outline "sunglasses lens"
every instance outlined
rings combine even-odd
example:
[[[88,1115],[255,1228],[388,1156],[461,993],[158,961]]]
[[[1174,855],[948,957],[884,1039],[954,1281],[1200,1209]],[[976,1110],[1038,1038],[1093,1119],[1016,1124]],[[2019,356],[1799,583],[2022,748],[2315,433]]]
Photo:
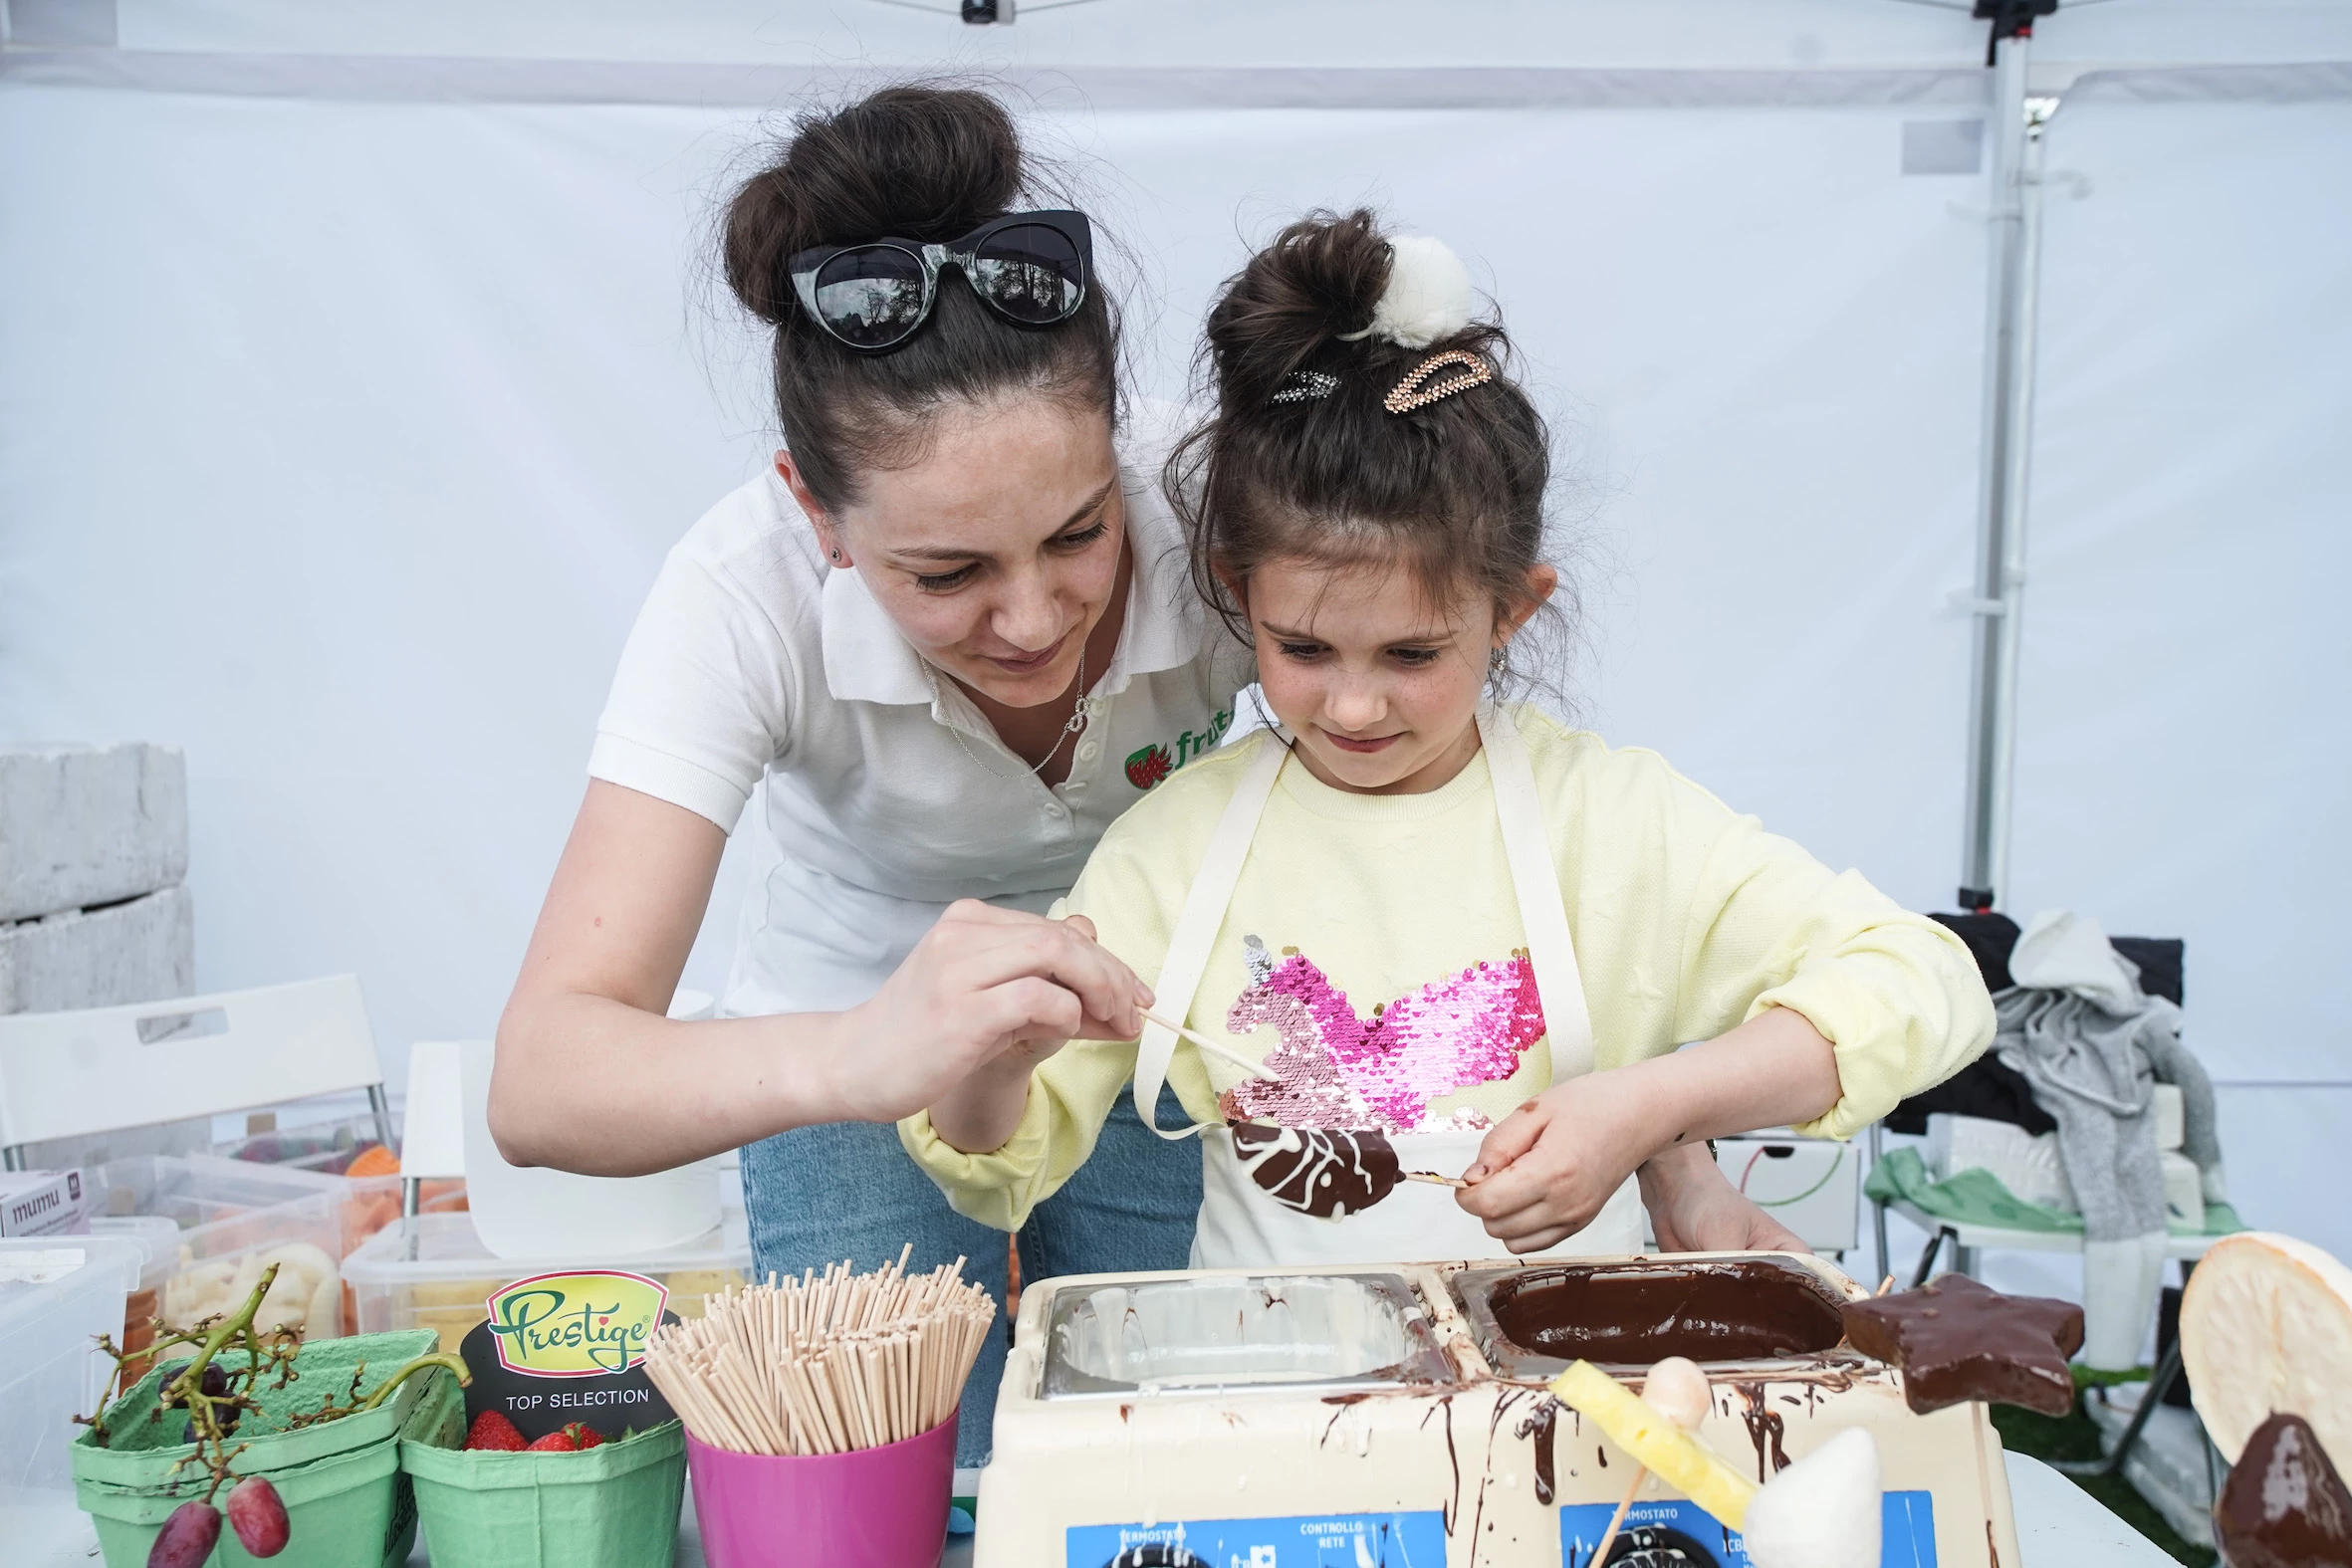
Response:
[[[1076,311],[1083,296],[1083,267],[1075,244],[1060,230],[1041,224],[1017,224],[997,231],[975,250],[971,281],[994,307],[1012,319],[1034,325],[1063,321]]]
[[[832,334],[852,345],[869,348],[890,345],[911,334],[922,321],[925,271],[920,258],[897,246],[866,246],[838,254],[825,262],[816,277],[814,292],[821,321]]]

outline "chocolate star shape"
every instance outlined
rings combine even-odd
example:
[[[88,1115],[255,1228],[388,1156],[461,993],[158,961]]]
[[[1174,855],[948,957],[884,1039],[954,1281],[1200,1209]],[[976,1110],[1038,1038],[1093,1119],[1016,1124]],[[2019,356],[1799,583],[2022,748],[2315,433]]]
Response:
[[[2075,1392],[2067,1360],[2083,1343],[2082,1308],[2057,1299],[2004,1295],[1961,1274],[1946,1274],[1925,1288],[1844,1304],[1843,1319],[1848,1342],[1864,1354],[1895,1365],[1903,1372],[1907,1404],[1916,1413],[1924,1414],[1970,1400],[2007,1403],[2063,1418],[2072,1408]]]
[[[2220,1541],[2231,1568],[2335,1568],[2352,1563],[2352,1497],[2311,1428],[2298,1416],[2274,1413],[2252,1434],[2230,1473],[2214,1516]]]

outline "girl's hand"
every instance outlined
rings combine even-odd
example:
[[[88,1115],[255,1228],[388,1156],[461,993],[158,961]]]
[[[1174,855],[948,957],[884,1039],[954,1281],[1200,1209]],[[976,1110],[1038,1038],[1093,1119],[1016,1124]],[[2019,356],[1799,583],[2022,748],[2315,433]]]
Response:
[[[1702,1142],[1678,1146],[1662,1153],[1640,1167],[1640,1188],[1660,1249],[1666,1252],[1756,1250],[1809,1252],[1805,1242],[1735,1189]]]
[[[1623,1182],[1655,1152],[1658,1137],[1672,1135],[1660,1117],[1644,1073],[1628,1068],[1587,1074],[1555,1085],[1527,1102],[1490,1132],[1456,1197],[1462,1209],[1483,1221],[1488,1233],[1516,1252],[1536,1251],[1554,1244],[1588,1225]]]
[[[1095,942],[1092,924],[1076,915],[1061,922],[965,899],[952,905],[871,1000],[840,1016],[840,1048],[830,1054],[837,1101],[848,1118],[892,1122],[939,1102],[970,1079],[984,1109],[998,1108],[1016,1089],[1025,1100],[1029,1070],[1072,1037],[1127,1039],[1141,1034],[1139,1008],[1150,1004],[1150,992],[1125,965]],[[1010,1122],[987,1148],[999,1146],[1012,1130]],[[1014,1101],[1012,1121],[1017,1124],[1021,1100]]]

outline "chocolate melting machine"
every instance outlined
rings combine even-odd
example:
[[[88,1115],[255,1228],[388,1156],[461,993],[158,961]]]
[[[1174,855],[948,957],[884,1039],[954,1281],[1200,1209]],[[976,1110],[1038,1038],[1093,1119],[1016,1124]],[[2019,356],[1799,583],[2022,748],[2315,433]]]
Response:
[[[2015,1568],[2019,1562],[1999,1442],[1981,1403],[1913,1415],[1896,1372],[1841,1345],[1840,1304],[1864,1293],[1834,1268],[1808,1256],[1742,1253],[1494,1264],[1179,1272],[1042,1280],[1024,1290],[979,1498],[975,1568],[1585,1568],[1635,1464],[1543,1386],[1575,1358],[1636,1380],[1656,1359],[1684,1354],[1704,1368],[1715,1398],[1698,1438],[1760,1480],[1851,1426],[1871,1431],[1882,1458],[1886,1568]],[[1653,1476],[1643,1484],[1608,1562],[1616,1568],[1748,1568],[1738,1537]]]

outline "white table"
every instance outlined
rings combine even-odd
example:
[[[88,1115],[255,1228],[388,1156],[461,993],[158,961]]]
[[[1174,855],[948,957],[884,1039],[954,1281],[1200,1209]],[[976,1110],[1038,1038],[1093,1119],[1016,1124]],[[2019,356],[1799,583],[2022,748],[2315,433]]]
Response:
[[[2171,1559],[2064,1476],[2036,1459],[2010,1454],[2006,1458],[2024,1568],[2171,1568]],[[16,1554],[22,1537],[10,1540],[9,1568],[90,1568],[98,1561],[96,1540],[85,1515],[60,1510],[58,1518],[41,1520],[37,1530],[24,1512],[13,1513],[9,1536],[22,1525],[39,1549],[22,1558]],[[679,1536],[675,1568],[705,1568],[689,1497]],[[966,1568],[970,1561],[970,1537],[951,1538],[941,1568]],[[410,1559],[410,1568],[428,1568],[429,1558],[421,1539]]]

